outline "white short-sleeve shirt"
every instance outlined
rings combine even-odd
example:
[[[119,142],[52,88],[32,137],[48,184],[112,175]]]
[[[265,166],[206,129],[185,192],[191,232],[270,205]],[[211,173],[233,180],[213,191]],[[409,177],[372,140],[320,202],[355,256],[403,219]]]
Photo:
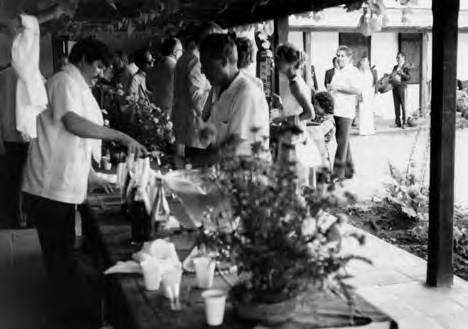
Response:
[[[47,88],[49,103],[48,109],[39,115],[37,121],[38,138],[34,139],[31,143],[23,176],[23,191],[34,195],[61,202],[72,204],[78,204],[83,202],[86,196],[88,175],[91,167],[91,157],[95,144],[95,140],[78,137],[67,130],[64,125],[62,119],[65,114],[71,111],[95,123],[99,123],[102,114],[90,89],[78,69],[70,63],[63,71],[56,74],[48,81]]]
[[[330,85],[339,88],[345,88],[350,87],[360,88],[361,82],[361,75],[357,68],[350,64],[341,69],[335,69],[335,73],[331,82]],[[356,111],[357,100],[356,95],[347,94],[340,92],[336,91],[332,91],[331,94],[334,100],[334,115],[339,117],[350,118],[354,118]]]
[[[251,154],[251,144],[258,141],[263,141],[263,136],[269,137],[269,111],[267,102],[263,91],[255,81],[241,70],[229,87],[217,98],[213,105],[211,115],[209,121],[216,127],[216,146],[221,145],[230,135],[237,135],[242,141],[236,151],[236,155],[247,155]],[[257,128],[257,131],[252,131],[252,128]]]

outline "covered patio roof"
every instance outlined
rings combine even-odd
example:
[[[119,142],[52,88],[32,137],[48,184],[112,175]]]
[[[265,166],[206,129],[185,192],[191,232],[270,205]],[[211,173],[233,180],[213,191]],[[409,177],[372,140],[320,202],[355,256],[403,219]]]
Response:
[[[25,0],[3,2],[0,8],[0,16],[16,14],[22,11],[33,13],[54,5],[58,3],[67,3],[77,7],[72,21],[86,23],[92,25],[107,24],[120,19],[133,18],[145,15],[150,26],[152,21],[159,23],[168,20],[182,20],[187,23],[213,21],[224,27],[238,26],[287,16],[292,14],[311,11],[317,11],[330,7],[345,5],[349,10],[360,8],[364,0],[38,0]]]

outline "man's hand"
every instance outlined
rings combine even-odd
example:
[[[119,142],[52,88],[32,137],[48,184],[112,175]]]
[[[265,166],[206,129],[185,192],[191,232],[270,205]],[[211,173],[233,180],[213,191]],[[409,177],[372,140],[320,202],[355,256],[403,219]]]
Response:
[[[128,135],[122,133],[121,137],[120,142],[127,147],[128,153],[129,154],[133,154],[137,157],[140,155],[146,155],[148,152],[146,148]]]

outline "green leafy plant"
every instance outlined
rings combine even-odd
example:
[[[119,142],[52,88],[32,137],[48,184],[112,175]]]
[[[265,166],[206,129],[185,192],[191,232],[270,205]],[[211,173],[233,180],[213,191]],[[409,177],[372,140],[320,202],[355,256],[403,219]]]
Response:
[[[344,255],[341,250],[341,242],[344,237],[352,237],[364,244],[364,237],[355,233],[342,233],[341,228],[347,217],[343,214],[332,215],[328,212],[353,200],[353,196],[340,190],[333,184],[328,184],[330,174],[326,169],[319,171],[317,188],[299,187],[295,170],[295,163],[274,164],[264,160],[263,142],[253,144],[253,155],[245,157],[234,156],[229,152],[225,152],[215,171],[215,180],[229,201],[230,209],[215,215],[208,210],[205,217],[200,241],[211,249],[218,251],[218,257],[236,266],[238,270],[239,280],[231,291],[233,299],[241,302],[274,303],[294,298],[311,286],[320,289],[332,290],[351,300],[350,290],[352,288],[345,280],[350,277],[345,270],[346,265],[353,259],[369,260],[355,255]]]
[[[428,201],[428,189],[421,183],[413,172],[411,172],[404,174],[389,162],[389,168],[392,181],[386,184],[385,188],[387,193],[384,199],[399,213],[404,217],[413,220],[422,220],[427,217]]]

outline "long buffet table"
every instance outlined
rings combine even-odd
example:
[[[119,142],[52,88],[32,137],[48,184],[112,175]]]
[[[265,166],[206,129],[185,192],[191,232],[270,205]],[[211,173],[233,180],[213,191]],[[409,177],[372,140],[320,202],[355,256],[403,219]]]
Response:
[[[178,312],[171,311],[169,301],[159,292],[145,291],[142,276],[138,274],[118,274],[106,275],[104,282],[105,286],[105,309],[107,317],[115,329],[186,329],[206,328],[203,302],[200,291],[196,286],[194,274],[184,273],[181,284],[180,295],[182,310]],[[81,208],[83,223],[83,231],[88,245],[94,253],[100,271],[102,271],[120,261],[129,260],[133,252],[138,251],[139,247],[130,245],[130,224],[121,213],[118,195],[108,195],[94,194],[88,198],[87,204]],[[398,328],[396,322],[356,294],[354,307],[351,311],[346,302],[332,294],[320,294],[314,293],[307,305],[303,305],[294,320],[276,328],[287,329],[340,328]],[[182,261],[190,251],[196,232],[186,231],[182,234],[176,235],[171,239],[175,244],[179,257]],[[236,317],[230,304],[228,302],[223,328],[229,329],[246,328],[269,328],[258,324],[242,321]],[[228,285],[217,275],[214,283],[215,287],[228,290]]]

